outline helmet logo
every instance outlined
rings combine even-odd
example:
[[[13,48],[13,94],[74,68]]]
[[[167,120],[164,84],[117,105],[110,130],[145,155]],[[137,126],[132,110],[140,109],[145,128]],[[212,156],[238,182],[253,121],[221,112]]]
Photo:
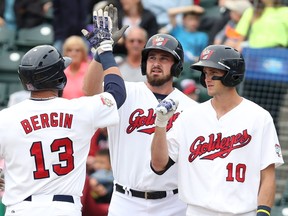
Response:
[[[155,36],[157,37],[153,38],[152,43],[153,46],[165,46],[166,42],[167,44],[168,39],[166,38],[161,37],[159,36]]]
[[[205,49],[201,54],[200,59],[202,60],[206,60],[210,59],[211,56],[214,52],[214,50]]]

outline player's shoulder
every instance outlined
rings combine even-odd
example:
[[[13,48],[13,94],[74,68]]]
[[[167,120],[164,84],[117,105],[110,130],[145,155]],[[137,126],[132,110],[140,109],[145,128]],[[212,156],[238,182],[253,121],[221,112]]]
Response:
[[[101,104],[105,101],[112,101],[112,104],[115,100],[112,94],[108,92],[103,92],[98,94],[90,96],[82,96],[78,98],[74,98],[69,100],[65,100],[67,104],[68,103],[75,104],[79,104],[85,107],[86,107],[87,104],[92,104],[96,105],[100,103]],[[64,100],[63,103],[65,103]]]
[[[128,94],[129,92],[134,93],[145,92],[145,90],[149,90],[145,83],[143,82],[133,82],[125,81],[125,85],[127,93]]]
[[[244,109],[249,110],[250,113],[254,113],[258,115],[270,115],[269,111],[268,111],[261,106],[254,102],[248,99],[244,98],[243,97],[243,101],[242,104],[244,108]]]
[[[0,122],[3,124],[5,124],[11,120],[11,118],[15,118],[15,116],[21,115],[23,112],[24,111],[28,109],[31,109],[30,102],[29,104],[30,100],[28,99],[25,100],[20,102],[16,104],[12,105],[8,107],[6,107],[1,110],[0,111]]]
[[[242,103],[245,107],[249,107],[251,109],[265,112],[266,110],[262,107],[256,103],[248,99],[244,98],[243,99]]]

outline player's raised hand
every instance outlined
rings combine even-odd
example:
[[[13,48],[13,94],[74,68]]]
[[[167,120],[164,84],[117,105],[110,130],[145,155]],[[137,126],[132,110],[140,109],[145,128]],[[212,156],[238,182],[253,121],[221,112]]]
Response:
[[[102,9],[97,10],[99,11],[94,11],[93,14],[93,30],[90,32],[84,29],[82,29],[82,33],[86,38],[88,40],[92,47],[91,51],[95,53],[96,52],[99,54],[106,51],[112,51],[113,40],[112,37],[112,21],[110,17],[108,15],[108,11],[104,11],[104,14]]]
[[[114,46],[123,35],[126,30],[129,26],[128,25],[124,25],[119,31],[118,22],[118,9],[111,4],[110,5],[105,7],[104,10],[104,16],[106,16],[110,17],[111,23],[111,37],[113,41],[113,44]],[[87,39],[92,46],[91,50],[93,54],[94,53],[96,52],[97,47],[95,47],[96,41],[94,40],[95,30],[96,25],[98,28],[98,21],[97,23],[98,18],[97,17],[98,13],[101,9],[100,10],[96,11],[93,12],[93,30],[92,32],[88,32],[86,29],[82,29],[81,31],[82,33]]]
[[[177,100],[169,99],[163,99],[158,105],[155,110],[156,112],[156,116],[155,125],[159,127],[166,127],[169,120],[173,115],[177,108],[179,103]]]
[[[110,5],[105,7],[104,10],[108,12],[108,16],[111,18],[112,22],[112,38],[114,42],[114,46],[118,41],[123,35],[126,30],[129,26],[127,25],[122,26],[122,27],[119,31],[118,22],[118,9],[111,4]]]

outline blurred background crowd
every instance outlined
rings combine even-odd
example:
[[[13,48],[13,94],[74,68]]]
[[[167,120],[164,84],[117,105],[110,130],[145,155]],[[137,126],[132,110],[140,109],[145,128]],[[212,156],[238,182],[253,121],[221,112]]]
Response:
[[[22,56],[25,52],[36,45],[45,44],[52,44],[64,55],[73,58],[72,64],[65,71],[68,81],[62,96],[69,99],[82,96],[82,82],[89,63],[93,57],[88,44],[81,34],[81,29],[92,29],[92,11],[102,8],[111,3],[118,7],[119,21],[119,26],[129,25],[124,36],[114,47],[114,53],[125,81],[145,81],[146,77],[141,75],[141,52],[148,38],[159,32],[171,34],[181,42],[184,50],[184,68],[179,78],[175,78],[175,86],[196,101],[203,102],[209,98],[204,88],[199,83],[199,73],[195,73],[190,69],[190,65],[197,60],[202,50],[210,44],[223,44],[231,46],[242,52],[247,63],[246,68],[246,79],[244,83],[239,89],[243,95],[267,109],[272,114],[278,131],[284,154],[288,151],[288,98],[287,94],[288,72],[287,62],[288,56],[288,0],[175,0],[171,1],[163,0],[110,0],[105,1],[89,0],[0,0],[0,103],[1,109],[19,102],[30,96],[22,89],[17,76],[17,69]],[[111,187],[113,180],[109,158],[109,153],[107,132],[104,128],[98,130],[91,140],[91,149],[87,162],[87,177],[82,199],[83,203],[83,216],[106,216],[112,191]],[[287,166],[283,165],[278,172],[278,186],[275,206],[288,206]]]

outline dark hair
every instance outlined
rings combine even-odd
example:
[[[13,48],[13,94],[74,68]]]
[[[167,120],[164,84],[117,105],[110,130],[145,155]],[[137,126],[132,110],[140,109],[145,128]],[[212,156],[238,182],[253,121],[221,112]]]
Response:
[[[262,15],[264,10],[266,6],[261,0],[253,0],[252,3],[254,7],[254,17],[258,18],[259,17]],[[280,7],[285,5],[284,1],[282,0],[273,0],[272,2],[272,6],[275,7]]]

